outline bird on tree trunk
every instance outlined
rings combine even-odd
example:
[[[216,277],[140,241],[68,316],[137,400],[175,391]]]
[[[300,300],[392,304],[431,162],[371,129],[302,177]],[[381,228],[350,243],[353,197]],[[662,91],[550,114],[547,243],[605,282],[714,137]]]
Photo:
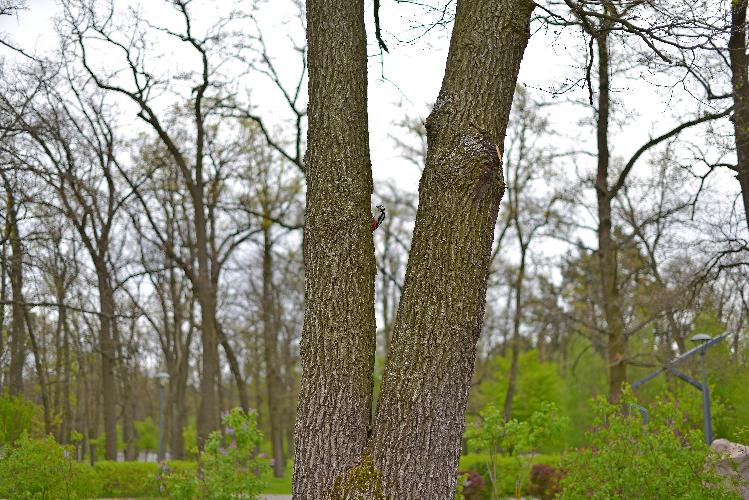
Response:
[[[380,226],[385,219],[386,215],[385,208],[383,205],[377,205],[376,208],[380,211],[376,218],[372,215],[371,224],[371,230],[374,231]]]

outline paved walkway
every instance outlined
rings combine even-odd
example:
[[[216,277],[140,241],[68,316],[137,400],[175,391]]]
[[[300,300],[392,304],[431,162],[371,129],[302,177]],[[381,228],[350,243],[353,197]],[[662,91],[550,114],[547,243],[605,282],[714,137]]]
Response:
[[[292,496],[290,495],[269,494],[267,495],[261,495],[260,499],[265,500],[291,500]]]

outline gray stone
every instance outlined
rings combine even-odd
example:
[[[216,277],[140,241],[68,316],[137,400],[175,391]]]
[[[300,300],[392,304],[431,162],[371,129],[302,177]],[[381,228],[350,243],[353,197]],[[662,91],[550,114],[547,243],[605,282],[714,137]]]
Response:
[[[732,488],[737,488],[738,492],[744,500],[749,500],[749,446],[731,442],[725,439],[717,439],[711,444],[711,448],[719,454],[720,458],[715,466],[718,474],[726,478],[725,485]],[[738,482],[737,487],[733,484]]]

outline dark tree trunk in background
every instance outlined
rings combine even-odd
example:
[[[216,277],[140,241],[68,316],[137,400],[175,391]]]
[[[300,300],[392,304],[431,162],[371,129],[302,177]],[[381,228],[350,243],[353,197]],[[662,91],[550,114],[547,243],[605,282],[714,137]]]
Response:
[[[23,372],[26,356],[26,330],[23,293],[23,249],[18,227],[16,201],[13,189],[8,180],[3,177],[7,199],[7,208],[6,233],[10,243],[11,252],[9,270],[12,300],[12,320],[10,349],[11,353],[9,379],[8,383],[10,396],[23,394]]]
[[[505,423],[511,419],[512,401],[515,395],[518,375],[520,346],[520,325],[522,313],[522,295],[526,269],[527,245],[521,243],[521,259],[516,278],[515,287],[515,305],[513,313],[512,355],[510,371],[508,379],[508,384],[503,407],[503,415]],[[517,210],[517,206],[513,209]]]
[[[241,408],[245,411],[248,411],[250,407],[246,384],[243,377],[239,361],[222,328],[219,325],[219,331],[221,343],[223,349],[233,377],[236,385]]]
[[[733,0],[731,4],[731,34],[728,45],[732,78],[732,87],[734,107],[733,123],[734,127],[737,159],[737,175],[740,185],[747,226],[749,228],[749,73],[749,64],[747,56],[747,0]]]
[[[375,265],[371,228],[370,195],[373,189],[368,142],[367,102],[367,59],[363,1],[358,0],[307,0],[308,64],[309,68],[308,145],[305,162],[307,177],[307,198],[304,235],[305,291],[305,311],[301,345],[302,375],[295,434],[294,497],[298,500],[324,499],[335,479],[352,467],[365,451],[370,426],[375,345],[374,287]]]
[[[117,454],[117,435],[116,428],[117,416],[116,411],[117,391],[115,375],[116,361],[116,348],[112,328],[112,324],[115,312],[114,293],[111,286],[106,262],[102,259],[95,259],[94,264],[97,276],[99,296],[99,318],[100,322],[99,339],[99,344],[101,360],[101,376],[102,408],[104,421],[105,441],[104,457],[108,460],[116,460]]]
[[[43,354],[36,339],[29,309],[24,307],[24,318],[29,340],[32,350],[37,377],[39,384],[42,403],[45,434],[49,434],[53,432],[52,424],[51,407],[49,393],[49,385],[47,381],[47,371],[44,365]]]
[[[622,392],[622,385],[626,380],[626,339],[619,295],[617,254],[616,244],[612,238],[612,211],[611,206],[614,196],[610,189],[608,180],[610,164],[608,137],[610,94],[608,40],[609,25],[603,21],[602,28],[596,35],[598,54],[598,75],[597,146],[598,150],[597,161],[597,172],[595,184],[598,212],[598,257],[601,287],[602,305],[608,331],[607,353],[609,370],[609,398],[616,401]]]
[[[283,448],[282,417],[282,393],[284,389],[280,375],[280,368],[278,352],[278,324],[275,312],[273,290],[273,277],[272,244],[269,224],[265,223],[263,230],[263,262],[262,313],[265,371],[269,413],[270,435],[274,462],[273,471],[275,477],[283,477],[285,472],[285,458]]]
[[[216,299],[207,268],[208,263],[205,234],[205,217],[199,217],[203,212],[202,202],[200,208],[195,207],[196,218],[195,223],[197,235],[198,275],[194,288],[196,292],[201,311],[201,321],[200,325],[202,345],[202,362],[200,382],[200,400],[197,419],[197,428],[198,444],[201,449],[210,432],[218,428],[219,418],[218,396],[217,387],[219,367],[218,336],[216,325]],[[202,199],[202,193],[199,199],[194,196],[193,201],[197,202]]]
[[[476,345],[482,328],[490,256],[499,204],[505,190],[500,156],[521,60],[529,37],[529,22],[534,3],[522,0],[459,0],[442,88],[427,122],[428,155],[419,190],[419,204],[406,275],[385,371],[372,444],[373,465],[382,473],[384,495],[400,499],[452,499],[464,425],[464,414],[473,371]]]

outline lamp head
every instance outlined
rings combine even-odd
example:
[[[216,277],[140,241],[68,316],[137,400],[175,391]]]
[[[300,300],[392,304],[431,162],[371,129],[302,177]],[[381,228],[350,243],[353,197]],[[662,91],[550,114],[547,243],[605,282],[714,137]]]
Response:
[[[701,344],[706,342],[713,339],[712,338],[712,337],[704,333],[700,333],[695,335],[690,338],[690,341]]]
[[[154,375],[157,380],[158,384],[162,387],[164,387],[166,383],[169,378],[169,374],[165,372],[161,371],[163,372],[158,372]]]

